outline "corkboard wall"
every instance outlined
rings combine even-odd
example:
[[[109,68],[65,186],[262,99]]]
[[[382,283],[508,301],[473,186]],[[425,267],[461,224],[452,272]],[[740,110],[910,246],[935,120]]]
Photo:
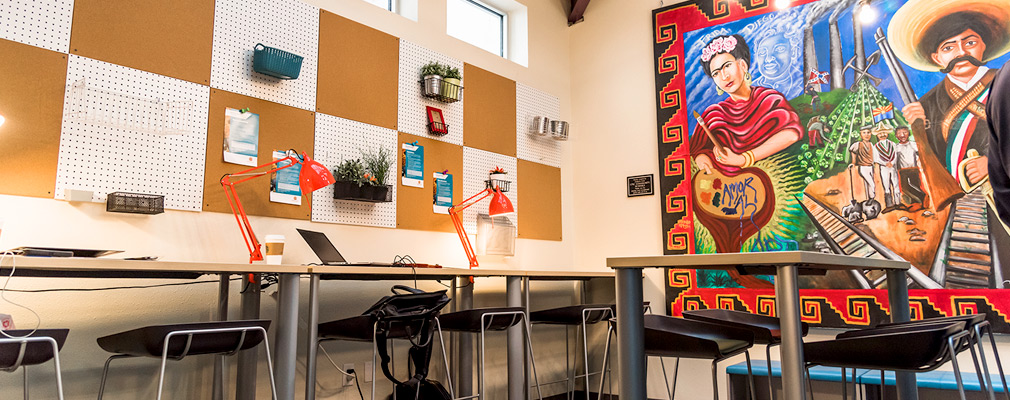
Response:
[[[464,64],[464,142],[465,146],[516,157],[516,82],[469,64]]]
[[[210,99],[203,211],[232,213],[219,180],[224,174],[242,171],[251,167],[223,162],[222,152],[225,112],[226,108],[242,109],[247,107],[260,116],[258,162],[262,164],[272,160],[272,150],[294,149],[313,157],[314,133],[314,113],[292,107],[212,88]],[[309,220],[311,216],[310,207],[311,195],[303,192],[302,205],[298,206],[269,202],[270,177],[263,176],[236,186],[238,194],[248,215],[254,215]],[[269,171],[268,166],[261,171]]]
[[[4,150],[0,162],[0,193],[13,195],[52,198],[57,171],[67,65],[67,55],[11,41],[0,39],[0,114],[7,120],[0,128],[0,149]]]
[[[398,38],[326,11],[320,12],[319,54],[317,88],[317,112],[391,129],[397,129],[399,42]]]
[[[453,199],[455,204],[465,199],[462,190],[463,150],[461,146],[404,133],[399,133],[397,170],[397,228],[419,230],[447,232],[456,232],[449,215],[437,214],[432,211],[433,191],[433,173],[448,170],[453,176]],[[403,167],[402,144],[415,142],[424,147],[424,170],[425,184],[424,188],[402,186],[399,174]]]
[[[518,202],[521,206],[518,212],[519,223],[518,238],[562,241],[561,192],[561,173],[560,169],[524,160],[517,160],[518,180],[521,184]]]
[[[215,2],[211,0],[140,1],[136,0],[75,0],[70,50],[74,54],[205,85],[209,84],[213,41]]]

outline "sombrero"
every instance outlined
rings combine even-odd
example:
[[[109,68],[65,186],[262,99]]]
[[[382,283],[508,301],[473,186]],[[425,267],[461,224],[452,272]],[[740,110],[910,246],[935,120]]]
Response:
[[[931,60],[931,52],[919,47],[920,43],[944,18],[957,13],[965,13],[971,15],[971,23],[991,28],[992,37],[986,42],[986,53],[984,63],[1010,52],[1010,0],[910,0],[900,7],[891,19],[887,31],[887,39],[896,56],[907,65],[918,70],[927,71],[938,71],[942,68]]]

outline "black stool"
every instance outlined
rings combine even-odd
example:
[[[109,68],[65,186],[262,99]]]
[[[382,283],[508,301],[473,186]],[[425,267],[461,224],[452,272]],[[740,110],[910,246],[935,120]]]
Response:
[[[28,399],[28,379],[27,366],[41,364],[50,360],[54,360],[58,398],[63,399],[63,391],[59,355],[59,351],[64,344],[70,329],[39,329],[37,330],[4,330],[0,336],[0,370],[7,372],[13,372],[22,367],[24,375],[24,398]]]
[[[754,388],[750,357],[748,351],[754,345],[754,335],[751,329],[743,329],[725,325],[658,315],[644,315],[644,325],[645,329],[644,344],[646,356],[706,359],[713,359],[711,368],[713,383],[713,399],[718,400],[717,363],[726,359],[741,354],[745,355],[748,368],[748,379],[752,396],[756,395]],[[610,319],[610,328],[605,353],[609,353],[610,343],[616,331],[617,319]],[[675,395],[676,380],[675,376],[673,388],[670,393],[670,399],[673,400]],[[604,372],[607,368],[608,354],[604,354]],[[603,383],[601,379],[600,390],[601,394]]]
[[[268,364],[273,400],[277,397],[266,329],[270,326],[270,320],[244,320],[148,326],[99,338],[97,342],[101,348],[115,355],[109,357],[104,366],[98,398],[102,400],[110,363],[115,359],[138,357],[152,357],[161,359],[157,399],[161,399],[167,359],[180,360],[187,356],[215,354],[233,355],[239,351],[253,348],[263,342]]]
[[[965,330],[966,322],[947,322],[870,329],[844,332],[836,336],[835,340],[805,343],[804,350],[807,368],[814,365],[836,366],[844,368],[858,368],[912,372],[925,372],[933,370],[949,361],[953,364],[955,376],[962,400],[966,398],[956,358],[957,349],[962,347],[969,339],[970,332]],[[845,379],[842,379],[843,391],[846,385]]]
[[[521,322],[523,326],[532,367],[532,372],[537,389],[539,399],[543,399],[537,375],[528,324],[525,318],[525,310],[521,307],[500,307],[496,308],[484,308],[459,311],[439,316],[436,322],[440,330],[455,332],[480,333],[480,368],[477,395],[465,396],[454,398],[460,400],[474,398],[485,399],[485,331],[503,331]]]
[[[534,324],[564,325],[566,329],[566,366],[570,358],[567,343],[569,326],[576,326],[577,330],[581,330],[584,358],[584,374],[579,375],[575,366],[567,372],[568,391],[569,395],[575,391],[575,380],[581,377],[585,377],[585,386],[586,400],[590,399],[590,375],[602,374],[602,371],[589,373],[587,335],[586,330],[588,325],[594,324],[614,318],[614,304],[592,304],[590,305],[574,305],[538,311],[530,313],[530,321]],[[560,382],[560,381],[544,383],[549,384]]]
[[[754,344],[762,344],[766,346],[766,356],[770,398],[774,400],[775,396],[772,382],[771,347],[781,345],[780,318],[732,310],[718,309],[706,309],[704,310],[683,311],[684,318],[729,326],[752,331],[754,335]],[[808,334],[809,324],[801,322],[802,333],[804,337]]]

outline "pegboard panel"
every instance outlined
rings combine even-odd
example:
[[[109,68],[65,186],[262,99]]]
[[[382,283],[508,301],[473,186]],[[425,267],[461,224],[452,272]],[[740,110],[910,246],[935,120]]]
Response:
[[[463,197],[460,201],[464,200],[484,189],[489,172],[496,167],[500,167],[507,172],[506,179],[511,181],[511,188],[505,194],[511,201],[517,214],[519,210],[518,196],[519,188],[518,181],[517,158],[468,147],[463,147]],[[491,196],[472,206],[463,211],[462,221],[467,232],[471,234],[476,233],[476,217],[478,212],[487,214]],[[514,216],[507,217],[518,227],[518,219]]]
[[[516,97],[517,157],[521,159],[559,168],[561,167],[561,143],[547,136],[536,136],[530,134],[535,116],[545,116],[552,120],[559,120],[561,116],[559,99],[544,92],[517,82],[516,87]]]
[[[55,199],[63,199],[66,188],[89,190],[95,191],[95,200],[104,202],[109,192],[123,191],[165,195],[165,209],[200,211],[203,197],[203,182],[210,87],[78,56],[70,55],[67,77],[68,88],[85,78],[89,85],[105,93],[114,93],[116,96],[98,96],[90,99],[93,109],[123,110],[140,115],[148,111],[152,99],[164,102],[186,102],[192,104],[192,112],[188,113],[180,123],[186,134],[165,136],[92,123],[66,113],[63,118],[57,174]],[[68,90],[64,100],[64,110],[72,110],[73,92]]]
[[[315,112],[318,55],[319,9],[296,0],[217,0],[215,9],[213,52],[211,67],[211,87]],[[252,68],[254,47],[258,43],[283,50],[303,57],[300,75],[296,80],[282,80],[254,72]]]
[[[442,64],[458,68],[462,75],[464,67],[462,62],[402,39],[401,38],[399,53],[399,73],[397,129],[402,132],[425,137],[458,145],[463,145],[463,109],[466,97],[466,86],[465,75],[462,80],[464,89],[461,100],[453,103],[444,103],[424,97],[421,93],[420,75],[421,67],[429,62],[436,61]],[[445,122],[449,127],[449,133],[442,136],[436,136],[428,134],[426,106],[431,106],[442,110]]]
[[[396,168],[397,146],[397,131],[320,113],[316,113],[314,154],[317,160],[333,171],[344,159],[361,159],[361,150],[375,150],[380,147],[385,148],[394,159],[386,184],[392,185],[392,202],[380,203],[372,203],[333,199],[333,185],[326,187],[315,192],[312,197],[312,221],[321,222],[396,228],[397,174]]]
[[[74,0],[2,0],[0,4],[0,38],[14,41],[63,53],[68,53],[70,41],[74,4]]]

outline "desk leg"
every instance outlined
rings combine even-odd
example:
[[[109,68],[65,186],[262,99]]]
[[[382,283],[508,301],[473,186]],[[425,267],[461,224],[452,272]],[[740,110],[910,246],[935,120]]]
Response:
[[[279,279],[277,321],[275,333],[275,348],[274,357],[276,361],[274,374],[277,387],[278,400],[294,400],[297,354],[298,304],[299,296],[299,274],[293,273],[281,273]]]
[[[254,400],[256,396],[258,356],[258,347],[239,352],[237,361],[236,400]],[[260,319],[260,294],[261,274],[253,274],[253,281],[249,283],[247,274],[242,274],[241,295],[241,320]]]
[[[800,310],[800,298],[798,290],[798,269],[793,265],[777,266],[776,287],[776,299],[781,327],[782,344],[780,348],[784,399],[806,400],[802,332]]]
[[[531,342],[530,345],[523,347],[524,372],[523,379],[523,386],[526,393],[525,399],[530,399],[532,398],[530,374],[531,360],[535,357],[530,353],[529,349],[533,347]],[[526,325],[526,332],[530,333],[529,338],[532,339],[531,323],[529,319],[530,307],[530,277],[522,277],[523,287],[523,306],[525,314],[524,322]],[[523,341],[527,340],[524,336]]]
[[[457,378],[457,397],[463,397],[473,395],[473,334],[469,333],[460,333],[458,343],[459,348],[458,353],[459,374]],[[467,310],[473,308],[473,297],[474,283],[470,282],[470,277],[465,276],[461,276],[461,285],[458,305],[460,310]]]
[[[228,370],[227,369],[226,357],[222,355],[217,355],[215,361],[213,375],[213,391],[212,400],[223,400],[225,391],[224,371]],[[219,279],[219,293],[218,300],[217,321],[228,321],[228,305],[230,286],[230,274],[222,273]]]
[[[320,275],[314,273],[310,275],[309,294],[309,305],[307,335],[306,380],[306,400],[315,400],[317,354],[318,348],[316,344],[318,339],[318,330],[317,332],[319,307],[318,292],[320,281]]]
[[[620,379],[620,399],[646,399],[647,388],[646,381],[646,361],[644,351],[644,319],[642,311],[643,297],[643,275],[642,268],[617,268],[616,273],[616,298],[618,319],[617,330],[619,360],[618,367]]]
[[[508,396],[508,400],[520,400],[524,398],[523,377],[524,379],[524,369],[523,355],[524,341],[521,326],[516,325],[508,329],[507,334],[507,362]],[[506,279],[506,294],[508,307],[522,307],[522,277],[518,276],[508,276]]]
[[[887,277],[888,293],[892,322],[904,322],[910,320],[910,315],[907,280],[905,271],[897,270],[887,270]],[[908,372],[898,372],[896,375],[896,385],[897,395],[899,400],[917,400],[917,386],[915,374]]]

